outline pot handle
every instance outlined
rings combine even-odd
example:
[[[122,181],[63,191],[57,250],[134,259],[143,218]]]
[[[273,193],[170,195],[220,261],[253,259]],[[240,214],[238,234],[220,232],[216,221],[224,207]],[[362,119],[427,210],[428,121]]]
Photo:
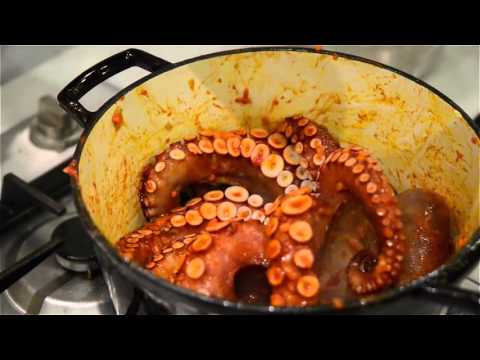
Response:
[[[458,307],[466,310],[470,312],[472,311],[476,314],[480,314],[480,292],[464,289],[449,285],[428,284],[421,287],[419,295],[426,298],[426,299],[434,301],[444,305]]]
[[[82,127],[86,127],[89,123],[97,117],[97,112],[88,111],[79,101],[84,95],[96,86],[107,79],[131,67],[137,66],[151,72],[153,72],[165,66],[171,65],[171,63],[141,50],[137,49],[128,49],[112,56],[93,66],[85,71],[72,81],[58,94],[57,99],[60,105],[64,110],[73,115]]]

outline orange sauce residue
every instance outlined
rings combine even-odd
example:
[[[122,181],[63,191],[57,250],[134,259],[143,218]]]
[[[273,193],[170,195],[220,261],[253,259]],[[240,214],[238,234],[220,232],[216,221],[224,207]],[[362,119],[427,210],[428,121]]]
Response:
[[[468,242],[467,238],[466,237],[463,233],[462,235],[460,235],[456,242],[456,246],[457,250],[458,251],[465,247],[465,246]]]
[[[194,79],[189,79],[188,84],[191,91],[193,91],[195,86],[195,82]]]
[[[456,162],[460,161],[458,160],[463,160],[464,158],[463,154],[458,151],[456,151]]]
[[[117,129],[123,124],[123,118],[122,109],[118,107],[119,108],[116,108],[113,115],[112,116],[112,122]]]
[[[344,308],[344,303],[342,299],[338,298],[334,298],[333,300],[332,298],[332,303],[335,309],[340,309]]]
[[[323,46],[321,45],[314,45],[315,52],[316,51],[321,51],[323,48]]]
[[[145,96],[147,96],[148,98],[149,95],[147,90],[143,89],[140,90],[140,95]]]
[[[63,169],[63,172],[68,175],[72,177],[75,181],[77,184],[78,182],[78,177],[77,162],[75,159],[71,161],[68,166]]]
[[[236,102],[244,105],[252,103],[251,102],[251,100],[249,96],[249,89],[247,88],[245,88],[243,92],[242,97],[236,98],[235,101]]]

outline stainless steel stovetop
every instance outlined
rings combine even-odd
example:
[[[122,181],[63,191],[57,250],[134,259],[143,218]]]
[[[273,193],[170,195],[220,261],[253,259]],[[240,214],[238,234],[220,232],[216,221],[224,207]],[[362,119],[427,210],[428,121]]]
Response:
[[[12,68],[17,49],[0,48],[1,55],[2,76],[9,81],[0,79],[1,116],[0,121],[1,188],[3,175],[12,172],[27,182],[32,180],[71,157],[80,130],[55,104],[54,98],[60,89],[84,69],[129,46],[59,47],[41,52],[41,58],[36,60],[32,49],[32,60],[23,62],[25,68],[21,69],[21,62]],[[47,258],[0,296],[0,314],[114,314],[115,310],[110,299],[108,289],[99,271],[73,272],[61,266],[55,253]],[[422,78],[448,95],[461,106],[473,117],[479,113],[479,47],[432,47],[426,48],[378,47],[326,46],[327,49],[353,53],[393,65]],[[63,222],[77,216],[71,196],[67,194],[60,201],[66,208],[66,214],[58,216],[43,212],[0,236],[0,272],[18,259],[27,255],[50,240],[56,228]],[[138,47],[173,62],[207,53],[245,46],[142,46]],[[144,74],[136,70],[119,79],[113,78],[96,88],[96,93],[83,100],[87,108],[94,109],[119,90]],[[458,310],[432,304],[422,304],[421,309],[403,308],[392,309],[392,313],[414,313],[435,314],[462,313]],[[480,266],[476,266],[462,281],[459,286],[480,291]],[[22,48],[20,54],[29,50]]]
[[[0,306],[0,314],[17,314],[80,315],[115,314],[108,290],[101,274],[98,270],[94,271],[76,272],[68,270],[61,266],[54,253],[43,261],[30,272],[5,291]],[[3,256],[3,263],[5,267],[11,266],[13,262],[19,260],[48,242],[51,238],[54,231],[61,223],[76,216],[76,211],[71,196],[66,196],[61,202],[65,205],[67,210],[65,214],[58,217],[47,213],[43,213],[26,223],[24,227],[11,230],[1,241],[6,243],[0,249]]]

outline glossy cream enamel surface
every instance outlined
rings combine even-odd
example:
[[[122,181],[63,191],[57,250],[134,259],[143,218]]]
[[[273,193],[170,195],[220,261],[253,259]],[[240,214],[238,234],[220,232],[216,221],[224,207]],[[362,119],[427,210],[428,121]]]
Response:
[[[103,115],[87,138],[79,164],[79,176],[82,198],[95,224],[110,242],[114,243],[118,238],[144,222],[138,198],[138,191],[143,167],[151,161],[153,155],[163,150],[167,144],[196,133],[201,128],[231,130],[241,127],[264,127],[270,129],[285,117],[302,114],[327,127],[341,143],[353,143],[366,147],[379,159],[388,178],[398,192],[417,186],[433,190],[445,196],[454,213],[457,224],[457,239],[463,236],[468,239],[479,226],[479,162],[480,140],[458,111],[427,89],[397,74],[366,63],[323,54],[287,51],[262,51],[210,58],[182,66],[153,78],[129,92]],[[123,123],[118,129],[113,125],[112,116],[121,108]]]

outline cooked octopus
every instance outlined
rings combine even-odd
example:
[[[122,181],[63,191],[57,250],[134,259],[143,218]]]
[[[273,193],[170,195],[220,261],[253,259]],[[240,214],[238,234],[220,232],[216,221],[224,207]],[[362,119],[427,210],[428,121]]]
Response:
[[[420,276],[438,262],[431,260],[412,261],[420,249],[444,249],[443,245],[412,245],[412,233],[421,228],[422,238],[433,243],[449,241],[432,230],[435,220],[422,220],[416,215],[408,216],[408,199],[401,204],[377,161],[367,150],[357,146],[341,147],[325,128],[302,117],[285,120],[273,133],[262,129],[228,132],[202,131],[199,137],[172,144],[145,169],[140,194],[140,199],[147,222],[143,227],[121,238],[117,243],[118,250],[126,259],[140,264],[157,276],[175,284],[212,297],[256,303],[268,293],[270,306],[309,306],[321,303],[337,303],[346,299],[377,293],[398,283],[402,277]],[[252,267],[265,268],[265,280],[271,288],[263,288],[259,296],[251,289],[245,294],[239,293],[237,275]],[[181,193],[193,185],[198,196],[183,204]],[[210,190],[205,184],[228,184],[222,189]],[[437,215],[436,209],[429,212],[434,219]],[[243,288],[250,288],[243,280]]]

